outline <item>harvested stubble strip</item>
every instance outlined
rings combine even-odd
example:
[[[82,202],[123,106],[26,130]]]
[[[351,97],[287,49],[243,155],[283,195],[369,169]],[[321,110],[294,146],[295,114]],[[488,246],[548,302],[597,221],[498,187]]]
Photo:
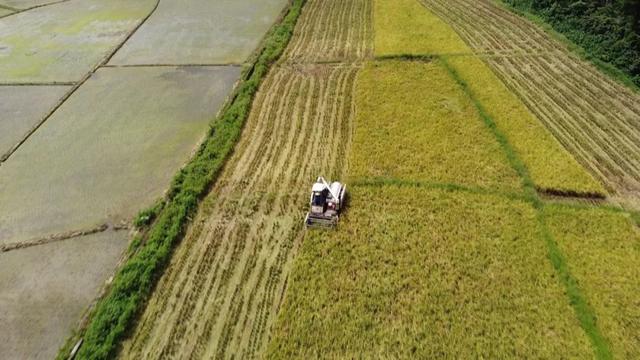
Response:
[[[438,60],[433,62],[388,60],[368,63],[358,76],[356,92],[356,117],[351,159],[349,165],[351,179],[374,178],[388,178],[412,181],[425,181],[441,183],[458,183],[464,185],[495,189],[509,192],[518,191],[521,184],[517,173],[510,167],[506,156],[493,136],[483,123],[470,100]]]
[[[614,357],[624,359],[636,359],[640,357],[640,283],[640,232],[626,213],[603,208],[581,208],[562,205],[547,205],[544,210],[547,225],[564,254],[571,272],[580,285],[595,311],[599,327],[611,343],[610,347]]]
[[[429,55],[452,54],[471,53],[471,49],[462,41],[456,33],[451,31],[448,25],[439,18],[428,11],[415,0],[375,0],[374,25],[375,32],[374,49],[375,57],[382,57],[402,55]]]
[[[284,57],[287,61],[298,62],[325,62],[352,61],[372,56],[373,23],[372,19],[373,7],[373,0],[310,0],[304,8],[299,23],[302,25],[295,29],[291,42],[287,49]]]
[[[351,188],[352,200],[348,214],[335,232],[311,232],[305,239],[291,275],[290,286],[277,322],[268,355],[272,358],[473,358],[555,358],[559,354],[571,358],[591,358],[592,349],[575,316],[549,261],[535,210],[528,201],[511,200],[498,196],[410,187],[382,186],[356,186]]]
[[[480,59],[473,57],[450,57],[445,60],[466,84],[473,98],[478,101],[500,130],[506,135],[513,147],[527,167],[530,175],[537,188],[542,191],[558,194],[583,195],[601,197],[606,195],[606,191],[562,146],[522,103]]]

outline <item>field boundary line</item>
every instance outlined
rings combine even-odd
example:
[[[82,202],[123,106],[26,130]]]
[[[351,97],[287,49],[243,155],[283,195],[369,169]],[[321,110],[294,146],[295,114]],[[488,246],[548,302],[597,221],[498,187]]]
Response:
[[[196,63],[174,64],[163,64],[157,63],[155,64],[106,64],[100,67],[103,68],[142,68],[165,67],[238,67],[249,66],[249,64],[237,63],[220,63],[216,64],[212,63],[200,64]]]
[[[511,200],[516,200],[529,201],[529,197],[525,194],[513,192],[505,192],[477,186],[468,186],[456,183],[451,183],[435,182],[419,180],[406,180],[394,178],[376,177],[371,178],[360,178],[350,181],[349,186],[374,187],[391,186],[402,187],[412,187],[434,189],[452,192],[461,192],[473,194],[499,196]]]
[[[78,82],[74,82],[72,87],[66,94],[61,97],[49,112],[24,135],[20,141],[16,144],[6,153],[0,157],[0,164],[8,160],[43,124],[72,96],[75,91],[81,87],[98,69],[107,64],[114,55],[147,20],[155,11],[159,4],[160,0],[156,0],[156,3],[149,13],[128,33],[126,37],[91,70],[82,77]],[[60,2],[70,1],[68,0],[62,0]]]
[[[108,223],[104,223],[96,226],[84,229],[68,231],[66,232],[50,235],[21,242],[18,242],[0,245],[0,253],[46,244],[75,238],[80,236],[89,235],[106,231],[111,227]],[[121,230],[129,228],[125,225],[112,226],[113,230]]]
[[[564,256],[558,246],[546,223],[544,212],[545,205],[539,196],[526,166],[509,143],[508,139],[497,127],[496,123],[486,112],[483,106],[475,97],[464,80],[459,75],[455,69],[449,65],[445,58],[440,58],[442,63],[473,103],[485,124],[495,136],[513,168],[520,175],[529,200],[536,211],[536,215],[548,252],[548,257],[566,290],[570,305],[574,310],[576,317],[591,343],[595,354],[598,359],[611,359],[612,355],[609,342],[604,336],[598,326],[595,311],[580,288],[577,281],[571,272]]]
[[[13,12],[0,17],[0,19],[10,16],[25,12],[39,8],[45,7],[47,6],[59,4],[61,3],[71,1],[69,0],[57,0],[59,1],[55,1],[43,4],[38,5],[23,9],[14,8],[4,5],[0,4],[0,8],[3,8]]]
[[[82,337],[83,343],[75,358],[82,359],[106,359],[117,355],[122,339],[127,335],[160,277],[172,254],[174,248],[184,235],[187,226],[191,221],[202,199],[210,190],[231,155],[240,136],[249,113],[256,93],[271,67],[280,58],[291,37],[305,0],[290,0],[252,57],[254,65],[245,69],[240,82],[232,95],[212,124],[202,144],[192,159],[176,174],[168,191],[163,207],[153,214],[155,221],[134,240],[135,245],[130,251],[130,256],[117,271],[109,288],[87,316],[86,326],[81,326],[67,341],[58,353],[57,359],[66,359],[73,345]]]

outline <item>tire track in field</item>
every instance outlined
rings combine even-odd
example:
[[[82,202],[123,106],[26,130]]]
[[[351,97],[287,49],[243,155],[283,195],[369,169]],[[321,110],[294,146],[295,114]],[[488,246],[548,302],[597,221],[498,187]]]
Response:
[[[360,65],[353,62],[372,55],[372,0],[308,0],[282,61],[270,71],[256,96],[241,138],[217,183],[202,204],[198,214],[184,239],[175,251],[132,335],[124,344],[120,357],[133,359],[166,358],[258,358],[268,342],[270,330],[285,292],[290,265],[303,234],[303,220],[308,198],[308,188],[319,173],[334,178],[342,174],[345,164],[345,153],[351,137],[355,77]],[[301,63],[332,60],[333,64]]]
[[[425,6],[452,26],[477,54],[491,55],[484,57],[491,68],[550,130],[567,149],[587,168],[607,185],[621,203],[640,208],[640,95],[610,79],[591,65],[571,54],[565,47],[529,21],[506,10],[487,0],[420,0]]]

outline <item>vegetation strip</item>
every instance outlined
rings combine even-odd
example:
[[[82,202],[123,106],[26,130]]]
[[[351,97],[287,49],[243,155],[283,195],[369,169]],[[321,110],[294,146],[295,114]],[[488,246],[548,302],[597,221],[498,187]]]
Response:
[[[521,177],[531,203],[536,208],[538,221],[542,229],[544,238],[548,251],[549,258],[559,275],[582,327],[591,340],[596,356],[600,359],[611,359],[612,355],[607,341],[601,332],[597,325],[595,311],[589,304],[586,298],[569,269],[565,258],[558,247],[557,243],[548,229],[543,212],[544,206],[535,189],[535,185],[529,175],[527,168],[515,152],[505,135],[498,129],[492,118],[488,116],[483,107],[473,95],[465,81],[459,77],[458,73],[443,58],[443,64],[472,100],[485,122],[505,151],[511,164]]]
[[[375,177],[371,178],[362,178],[354,179],[349,182],[349,186],[374,187],[380,187],[393,185],[397,186],[423,188],[451,191],[464,192],[472,194],[481,194],[492,195],[506,198],[512,200],[527,200],[529,198],[520,193],[497,191],[492,189],[475,186],[467,186],[457,183],[442,183],[426,181],[407,180],[395,178],[390,178]]]
[[[130,328],[169,259],[173,248],[184,233],[185,227],[195,212],[200,198],[204,195],[216,178],[239,137],[251,106],[253,98],[261,82],[274,62],[279,58],[292,35],[293,29],[305,0],[292,0],[285,15],[274,27],[265,38],[263,47],[254,65],[245,72],[244,80],[239,84],[233,98],[213,124],[207,136],[196,155],[175,177],[168,193],[166,202],[157,215],[157,219],[150,227],[138,249],[118,271],[106,296],[100,300],[92,314],[83,336],[84,342],[75,358],[82,359],[104,359],[112,357],[116,354],[119,344],[126,332]],[[57,355],[60,360],[66,358],[75,339],[70,339]]]

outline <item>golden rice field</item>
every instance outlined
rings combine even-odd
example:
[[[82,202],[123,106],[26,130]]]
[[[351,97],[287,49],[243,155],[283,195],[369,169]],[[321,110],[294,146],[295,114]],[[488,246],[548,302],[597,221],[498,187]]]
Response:
[[[551,231],[558,241],[561,249],[566,255],[569,266],[594,307],[600,325],[610,341],[613,352],[618,358],[631,359],[640,358],[640,300],[638,296],[640,291],[640,228],[626,214],[605,209],[591,208],[580,208],[553,204],[545,209],[545,215]]]
[[[295,263],[286,297],[268,351],[269,358],[453,358],[457,359],[554,358],[561,354],[567,358],[591,358],[592,352],[588,339],[582,330],[548,259],[534,208],[526,201],[506,199],[500,196],[412,187],[382,186],[357,186],[351,188],[352,200],[348,214],[336,232],[312,232],[306,237]]]
[[[552,135],[517,97],[513,95],[482,61],[472,56],[450,56],[454,54],[471,54],[472,50],[449,26],[414,0],[391,1],[387,0],[376,0],[376,9],[380,9],[380,16],[376,16],[375,56],[405,55],[444,56],[448,65],[467,85],[473,96],[508,139],[529,170],[532,179],[540,190],[555,193],[604,196],[606,192],[604,188],[574,160]],[[423,32],[411,31],[414,27],[428,29]]]
[[[611,190],[622,203],[640,208],[640,95],[608,78],[592,66],[572,55],[563,45],[546,34],[534,24],[502,8],[489,0],[419,0],[428,8],[452,26],[455,30],[476,53],[483,55],[490,66],[507,85],[545,125],[572,155]]]
[[[375,0],[375,54],[380,60],[367,63],[356,80],[354,136],[349,153],[347,177],[352,183],[349,209],[335,232],[307,232],[294,264],[288,288],[267,351],[268,358],[636,358],[638,354],[637,268],[640,233],[630,214],[619,208],[604,206],[597,202],[554,204],[534,192],[518,193],[519,186],[559,195],[604,196],[605,188],[580,165],[526,107],[477,56],[445,53],[451,44],[436,44],[455,34],[423,7],[424,18],[412,1]],[[449,34],[411,32],[411,26],[431,23]]]
[[[483,123],[470,100],[439,61],[429,62],[388,60],[368,63],[358,76],[358,86],[356,92],[357,114],[355,123],[349,173],[350,182],[368,178],[377,178],[438,183],[453,183],[473,187],[490,188],[508,192],[517,192],[521,185],[520,178],[510,166],[498,143]]]

